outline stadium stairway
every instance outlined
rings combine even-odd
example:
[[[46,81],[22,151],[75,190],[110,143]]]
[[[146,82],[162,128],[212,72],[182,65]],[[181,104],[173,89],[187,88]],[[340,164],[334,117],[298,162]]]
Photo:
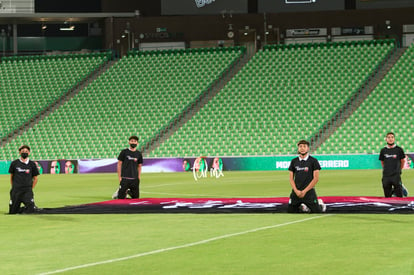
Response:
[[[411,115],[414,110],[414,72],[411,67],[414,61],[414,45],[412,45],[405,50],[403,55],[387,74],[383,79],[357,109],[351,115],[314,153],[319,154],[335,154],[339,153],[356,154],[377,154],[385,144],[383,137],[387,132],[391,131],[395,133],[397,142],[408,153],[414,152],[414,148],[412,140],[414,128],[414,121]]]
[[[383,79],[404,53],[407,48],[395,48],[384,60],[379,66],[352,97],[319,129],[317,131],[310,140],[311,144],[312,152],[316,151],[351,115],[371,93]]]
[[[194,103],[181,113],[166,126],[162,132],[158,133],[139,149],[144,154],[157,148],[161,144],[168,139],[171,135],[185,124],[189,120],[210,100],[233,78],[254,55],[255,53],[244,49],[241,57],[235,60],[234,64],[227,69],[220,78],[216,79],[216,81],[203,92],[201,93],[200,97],[196,99]]]

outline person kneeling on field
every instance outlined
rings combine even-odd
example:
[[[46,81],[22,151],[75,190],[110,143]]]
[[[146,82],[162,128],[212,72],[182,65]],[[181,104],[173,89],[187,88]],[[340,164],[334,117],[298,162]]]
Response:
[[[36,165],[33,161],[29,159],[30,151],[30,147],[27,145],[22,145],[19,149],[20,157],[12,162],[9,169],[11,186],[10,195],[9,210],[9,214],[19,214],[23,213],[27,214],[36,212],[37,208],[34,201],[34,196],[33,189],[36,185],[38,180],[37,177],[39,175],[39,171]],[[23,202],[24,207],[20,207]]]
[[[320,165],[317,159],[309,155],[309,142],[305,140],[302,140],[297,143],[299,156],[291,160],[289,168],[289,178],[292,189],[290,196],[288,207],[288,213],[298,213],[303,212],[316,213],[325,212],[326,208],[321,199],[318,200],[316,192],[314,188],[319,179],[319,172],[321,169]]]

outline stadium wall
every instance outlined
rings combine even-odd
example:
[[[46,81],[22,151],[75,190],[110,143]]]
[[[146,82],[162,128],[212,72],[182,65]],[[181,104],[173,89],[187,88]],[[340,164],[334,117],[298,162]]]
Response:
[[[157,42],[172,42],[176,41],[185,42],[188,46],[194,41],[216,41],[233,40],[234,45],[242,45],[246,43],[246,30],[252,32],[251,42],[255,41],[259,47],[263,44],[283,43],[287,30],[301,28],[327,28],[327,36],[332,36],[332,28],[344,27],[349,28],[363,28],[367,26],[372,27],[372,33],[375,39],[386,38],[396,38],[399,43],[403,33],[403,24],[413,24],[413,7],[404,8],[369,10],[342,10],[307,12],[290,12],[258,14],[232,14],[228,13],[205,15],[163,16],[124,18],[105,18],[105,48],[112,48],[118,52],[127,52],[128,46],[127,39],[122,39],[125,34],[126,26],[133,36],[132,40],[135,47],[140,43]],[[390,21],[390,25],[385,24]]]

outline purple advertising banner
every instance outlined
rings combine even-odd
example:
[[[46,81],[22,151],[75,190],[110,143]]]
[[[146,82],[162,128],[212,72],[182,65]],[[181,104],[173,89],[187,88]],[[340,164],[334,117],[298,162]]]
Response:
[[[183,171],[183,159],[177,158],[165,158],[163,159],[144,159],[143,167],[142,168],[142,172],[174,172]],[[79,168],[79,173],[116,173],[118,160],[116,159],[100,159],[96,160],[78,160]]]
[[[207,167],[207,169],[211,168],[214,161],[222,171],[223,169],[223,160],[220,158],[208,158],[200,157],[198,158],[148,158],[144,159],[142,170],[143,173],[150,172],[174,172],[193,171],[193,165],[202,169]],[[77,163],[78,173],[116,173],[118,160],[116,159],[88,159],[83,160],[78,160]]]

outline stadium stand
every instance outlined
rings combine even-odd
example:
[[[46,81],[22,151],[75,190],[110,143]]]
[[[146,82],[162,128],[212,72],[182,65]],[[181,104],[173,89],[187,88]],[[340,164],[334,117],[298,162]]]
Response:
[[[105,61],[109,58],[108,53],[87,54],[54,55],[46,56],[19,56],[3,57],[0,66],[0,107],[1,111],[0,116],[0,138],[5,137],[23,124],[48,107],[54,102],[60,98],[69,90],[85,78]]]
[[[128,137],[133,134],[138,134],[140,138],[140,146],[155,135],[199,96],[213,81],[221,76],[226,69],[242,55],[242,47],[220,48],[158,51],[144,52],[133,52],[122,58],[81,91],[36,125],[4,146],[1,151],[0,159],[13,159],[16,154],[16,148],[25,142],[32,146],[32,157],[38,159],[78,159],[111,158],[116,157],[120,150],[126,146]]]
[[[296,153],[296,141],[303,138],[308,138],[348,100],[371,75],[395,47],[393,40],[316,44],[283,45],[271,46],[259,51],[239,73],[207,104],[190,120],[164,143],[148,154],[152,157],[167,157],[208,155],[212,156],[283,155]]]
[[[414,112],[414,73],[413,69],[414,59],[414,45],[411,45],[369,96],[344,124],[323,144],[316,151],[316,153],[326,154],[347,153],[378,153],[385,144],[384,138],[387,132],[392,131],[396,134],[396,141],[408,152],[414,152],[413,136],[414,128],[414,119],[412,115]]]

